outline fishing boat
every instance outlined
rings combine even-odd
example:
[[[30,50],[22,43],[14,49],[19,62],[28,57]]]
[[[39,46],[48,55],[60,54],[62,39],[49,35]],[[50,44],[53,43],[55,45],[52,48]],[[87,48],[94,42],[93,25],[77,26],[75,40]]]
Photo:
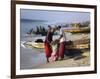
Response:
[[[32,42],[32,46],[35,48],[42,49],[44,49],[44,43],[40,43]]]
[[[88,27],[84,27],[86,28],[77,28],[65,29],[64,32],[77,33],[79,33],[90,32],[90,28]]]
[[[90,40],[88,39],[80,39],[82,40],[69,41],[66,42],[66,47],[65,45],[66,49],[81,49],[90,48]],[[32,42],[32,46],[35,48],[42,49],[44,49],[44,42]]]
[[[34,48],[43,49],[44,47],[44,41],[41,39],[36,39],[33,43],[32,41],[32,45]]]

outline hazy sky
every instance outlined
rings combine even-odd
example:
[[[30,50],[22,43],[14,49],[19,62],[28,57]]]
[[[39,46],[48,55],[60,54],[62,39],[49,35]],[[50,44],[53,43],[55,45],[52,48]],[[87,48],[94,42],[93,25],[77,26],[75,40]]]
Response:
[[[32,10],[26,9],[22,9],[20,10],[21,14],[21,19],[37,20],[41,20],[48,21],[50,23],[60,23],[67,22],[65,23],[78,22],[89,21],[90,19],[90,13],[86,12],[77,12],[63,11],[54,11],[40,10]]]

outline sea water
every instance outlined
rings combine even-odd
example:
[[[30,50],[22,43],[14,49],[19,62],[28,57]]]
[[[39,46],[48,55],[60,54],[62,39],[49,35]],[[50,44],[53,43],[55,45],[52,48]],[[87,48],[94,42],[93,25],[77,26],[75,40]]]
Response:
[[[33,69],[42,64],[46,63],[46,59],[44,49],[29,48],[25,48],[21,46],[20,47],[20,69]],[[31,20],[21,20],[20,27],[20,40],[21,42],[34,41],[38,38],[40,38],[44,39],[45,37],[46,36],[32,35],[28,35],[27,33],[31,28],[36,29],[36,26],[41,26],[39,25],[45,26],[47,25],[43,22],[37,22],[39,21],[35,22]]]

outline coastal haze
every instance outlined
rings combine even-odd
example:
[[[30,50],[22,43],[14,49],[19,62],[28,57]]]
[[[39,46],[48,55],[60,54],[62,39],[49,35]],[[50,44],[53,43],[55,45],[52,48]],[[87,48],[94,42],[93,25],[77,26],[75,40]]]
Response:
[[[26,42],[32,42],[33,40],[33,43],[36,39],[41,38],[44,40],[45,38],[45,36],[37,35],[31,34],[33,35],[29,35],[26,33],[30,31],[29,30],[33,28],[35,31],[39,25],[40,26],[45,27],[45,29],[48,29],[48,25],[51,25],[53,27],[56,25],[64,25],[74,23],[80,23],[88,21],[90,21],[90,13],[88,12],[79,12],[63,11],[56,11],[43,10],[21,9],[20,12],[20,39],[21,43],[22,44]],[[39,67],[42,65],[46,64],[46,60],[45,56],[44,49],[38,49],[31,47],[25,47],[22,45],[21,45],[20,54],[20,69],[30,69],[39,68],[37,67],[42,68],[47,66]],[[66,34],[66,36],[68,39],[69,40],[74,40],[78,38],[79,39],[84,37],[84,34],[83,36],[81,35],[77,35],[77,38],[75,35],[71,35],[70,33],[68,34]],[[71,26],[66,27],[68,26],[64,27],[64,29],[66,29]],[[89,37],[89,34],[85,35]],[[65,65],[66,67],[70,67],[67,65],[67,66]],[[57,36],[53,37],[56,38],[56,37]],[[48,65],[47,68],[49,68]],[[77,66],[76,64],[75,66]],[[63,67],[62,65],[61,67]],[[56,68],[56,65],[55,66]]]
[[[78,12],[64,11],[57,11],[43,10],[38,10],[26,9],[22,9],[20,10],[20,14],[21,18],[20,16],[21,22],[21,33],[24,32],[26,33],[29,29],[34,28],[36,28],[36,26],[40,26],[40,25],[45,27],[46,29],[48,25],[52,25],[63,24],[78,23],[85,22],[86,21],[90,21],[90,13],[88,12]]]

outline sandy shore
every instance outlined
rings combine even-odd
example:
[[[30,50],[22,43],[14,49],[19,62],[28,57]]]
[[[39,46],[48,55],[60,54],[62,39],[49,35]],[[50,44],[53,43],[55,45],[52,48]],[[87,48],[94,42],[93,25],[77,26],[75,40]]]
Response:
[[[45,55],[44,50],[38,50],[34,48],[29,48],[31,47],[27,48],[29,47],[25,48],[21,47],[21,52],[20,57],[21,55],[20,59],[21,57],[20,63],[21,61],[20,66],[20,68],[23,69],[34,69],[39,68],[37,69],[42,68],[50,68],[65,67],[74,67],[85,66],[89,66],[90,64],[90,52],[89,48],[88,50],[83,50],[83,52],[80,52],[80,50],[75,52],[76,51],[70,52],[70,51],[68,52],[72,55],[68,56],[66,55],[63,61],[62,59],[60,62],[60,60],[53,62],[46,63],[46,59]],[[90,38],[90,34],[71,34],[71,35],[67,33],[66,34],[67,40],[72,40],[85,39]],[[25,41],[27,40],[28,42],[29,40],[33,41],[34,40],[33,36],[32,38],[27,37],[27,38],[22,39]],[[56,39],[56,37],[53,38]]]
[[[36,67],[37,68],[52,68],[65,67],[76,67],[85,66],[89,66],[90,64],[90,55],[89,51],[86,51],[81,54],[82,55],[71,57],[67,57],[67,56],[63,59],[65,60],[60,60],[52,62],[46,63],[40,66]]]

